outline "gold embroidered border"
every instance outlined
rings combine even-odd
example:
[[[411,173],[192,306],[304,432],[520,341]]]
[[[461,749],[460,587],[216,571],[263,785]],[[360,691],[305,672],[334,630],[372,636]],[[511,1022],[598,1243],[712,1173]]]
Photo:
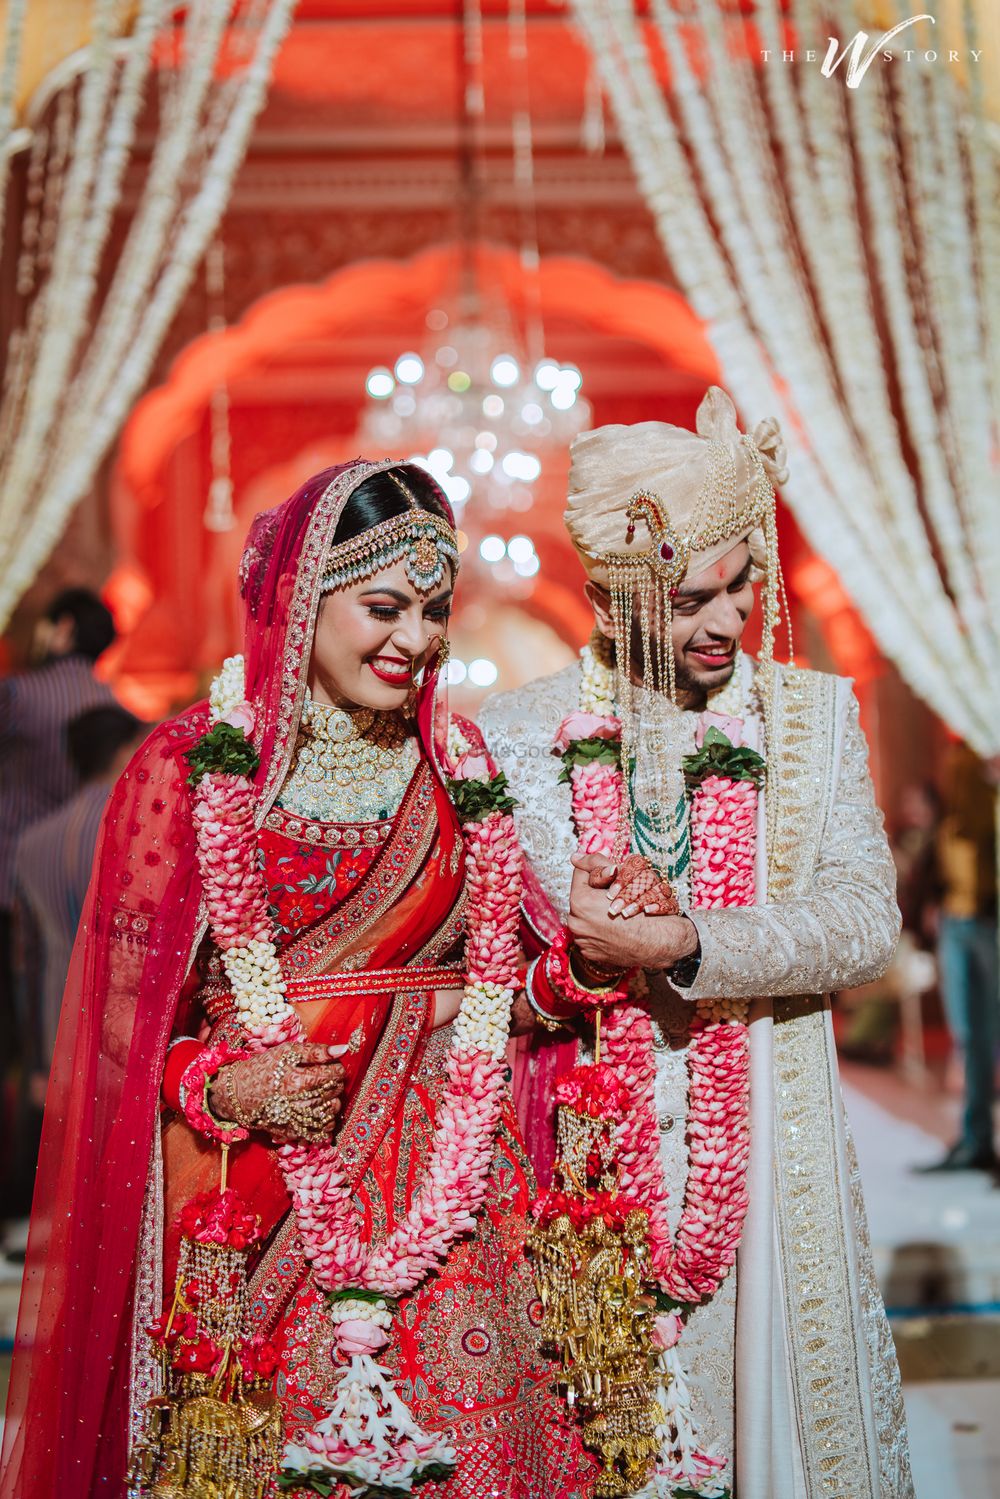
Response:
[[[857,1347],[864,1338],[852,1289],[846,1224],[851,1221],[835,1145],[833,1079],[823,997],[804,996],[775,1002],[775,1141],[778,1223],[782,1255],[787,1323],[808,1493],[830,1499],[869,1499],[878,1492],[864,1411],[866,1396]],[[815,868],[835,777],[836,683],[830,676],[790,668],[782,673],[776,752],[771,758],[777,780],[775,832],[769,855],[769,900],[791,899],[804,892]]]
[[[155,1125],[149,1173],[143,1207],[135,1263],[135,1286],[132,1310],[129,1393],[129,1454],[145,1434],[148,1402],[162,1393],[162,1378],[159,1351],[154,1345],[146,1329],[161,1313],[163,1306],[163,1166],[159,1119]]]

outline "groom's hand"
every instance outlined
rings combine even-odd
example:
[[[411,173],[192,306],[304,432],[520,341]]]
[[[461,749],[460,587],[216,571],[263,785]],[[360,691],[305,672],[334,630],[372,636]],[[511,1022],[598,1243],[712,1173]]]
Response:
[[[698,944],[697,930],[687,917],[633,915],[627,922],[612,916],[607,888],[613,883],[615,871],[610,861],[598,855],[573,856],[574,871],[571,889],[568,929],[584,960],[608,967],[624,969],[636,966],[652,970],[665,969],[696,951]],[[596,877],[599,882],[596,887],[591,881]]]

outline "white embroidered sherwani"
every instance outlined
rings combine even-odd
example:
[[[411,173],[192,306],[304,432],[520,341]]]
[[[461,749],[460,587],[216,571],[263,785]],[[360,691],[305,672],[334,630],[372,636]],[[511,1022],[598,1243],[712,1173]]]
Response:
[[[887,968],[899,931],[894,868],[875,801],[851,683],[817,672],[780,667],[774,714],[774,745],[764,746],[758,705],[748,712],[746,738],[768,758],[774,846],[766,848],[767,811],[761,796],[758,829],[757,907],[691,912],[701,940],[701,963],[693,986],[678,993],[662,974],[647,975],[657,1044],[657,1092],[664,1168],[676,1227],[686,1176],[687,1006],[702,997],[750,997],[751,1109],[750,1203],[736,1268],[711,1301],[693,1312],[679,1345],[703,1442],[731,1458],[737,1499],[909,1499],[913,1493],[896,1355],[874,1276],[855,1155],[843,1112],[829,1012],[829,992],[874,980]],[[523,846],[549,899],[566,919],[574,847],[569,786],[558,781],[561,764],[549,750],[560,719],[578,706],[580,666],[487,700],[478,720],[519,804],[516,816]],[[742,661],[747,704],[755,704],[752,663]],[[697,714],[678,715],[688,722],[692,749]]]

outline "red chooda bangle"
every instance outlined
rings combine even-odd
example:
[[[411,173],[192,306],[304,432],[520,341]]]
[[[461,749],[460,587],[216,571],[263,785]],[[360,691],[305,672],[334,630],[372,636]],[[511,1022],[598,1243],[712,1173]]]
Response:
[[[215,1118],[208,1106],[208,1090],[214,1077],[223,1066],[250,1057],[250,1051],[235,1050],[223,1043],[205,1049],[187,1067],[181,1079],[180,1092],[184,1115],[194,1129],[222,1144],[232,1144],[249,1138],[249,1131],[240,1125],[225,1123]]]
[[[629,981],[636,970],[628,970],[606,987],[590,988],[582,984],[573,973],[569,952],[571,938],[566,931],[549,948],[539,967],[552,1000],[558,1005],[568,1005],[575,1011],[582,1009],[602,1009],[629,1000]]]

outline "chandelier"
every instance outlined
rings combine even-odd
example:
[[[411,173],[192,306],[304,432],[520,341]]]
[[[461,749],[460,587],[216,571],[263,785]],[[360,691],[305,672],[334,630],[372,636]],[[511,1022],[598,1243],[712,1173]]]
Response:
[[[590,420],[590,406],[581,394],[582,378],[578,368],[543,356],[532,363],[517,348],[517,341],[497,323],[480,317],[456,317],[453,322],[445,311],[433,310],[426,321],[439,336],[422,354],[405,350],[390,368],[382,365],[369,371],[365,386],[368,400],[360,428],[367,445],[406,454],[429,470],[460,513],[472,495],[490,509],[524,511],[532,505],[532,487],[541,474],[547,452],[563,448]]]
[[[485,108],[480,0],[463,0],[459,119],[459,282],[451,310],[433,309],[427,315],[428,342],[421,352],[403,350],[393,363],[369,370],[360,428],[363,447],[407,455],[432,473],[460,515],[470,499],[477,500],[473,511],[527,511],[533,503],[533,488],[552,453],[563,453],[573,437],[591,422],[591,408],[583,396],[580,369],[545,356],[540,289],[524,0],[509,0],[509,50],[516,102],[512,119],[513,166],[521,226],[521,264],[525,271],[524,338],[515,333],[511,311],[477,267],[482,185],[479,164]]]

